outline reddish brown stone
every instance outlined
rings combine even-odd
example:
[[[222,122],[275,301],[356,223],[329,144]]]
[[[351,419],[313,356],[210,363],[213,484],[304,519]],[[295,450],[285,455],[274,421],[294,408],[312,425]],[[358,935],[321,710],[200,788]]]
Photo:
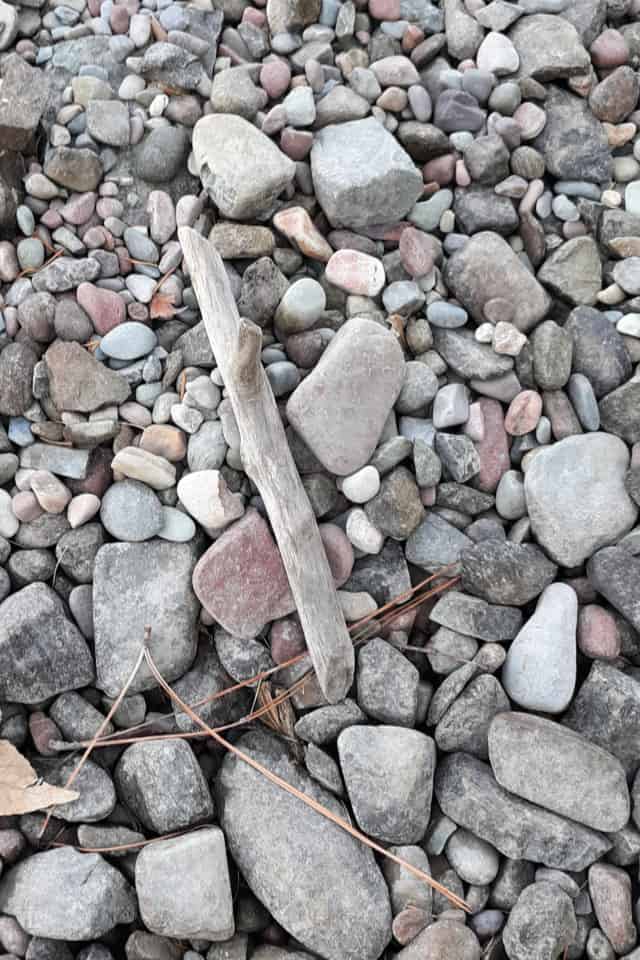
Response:
[[[614,659],[620,654],[621,646],[621,639],[615,619],[611,613],[597,604],[590,604],[580,608],[578,620],[577,637],[578,647],[585,656],[595,659]]]
[[[484,429],[484,438],[475,444],[479,456],[481,465],[479,473],[476,477],[477,487],[482,491],[491,493],[495,491],[502,476],[510,468],[509,448],[507,434],[505,430],[501,404],[496,400],[482,397],[477,401],[483,415]]]
[[[279,551],[266,522],[256,510],[250,508],[244,517],[229,527],[200,559],[194,570],[193,585],[196,595],[209,614],[231,634],[244,638],[254,638],[267,622],[287,615],[296,608]]]
[[[354,560],[353,548],[344,531],[337,525],[329,523],[319,525],[319,530],[336,587],[342,586],[349,577],[353,568]]]
[[[306,645],[303,631],[297,617],[288,617],[277,621],[273,624],[270,633],[271,654],[273,659],[277,664],[281,664],[305,652]]]
[[[507,433],[513,436],[523,436],[535,429],[542,413],[542,398],[535,390],[524,390],[515,396],[509,406],[504,423]]]

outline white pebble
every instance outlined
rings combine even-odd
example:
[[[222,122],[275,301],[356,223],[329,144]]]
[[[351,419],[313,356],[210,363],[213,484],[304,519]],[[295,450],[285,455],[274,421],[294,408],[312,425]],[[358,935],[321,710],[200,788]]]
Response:
[[[378,493],[380,486],[380,476],[375,466],[367,465],[351,475],[344,478],[341,485],[342,492],[347,499],[354,503],[365,503],[370,500]]]

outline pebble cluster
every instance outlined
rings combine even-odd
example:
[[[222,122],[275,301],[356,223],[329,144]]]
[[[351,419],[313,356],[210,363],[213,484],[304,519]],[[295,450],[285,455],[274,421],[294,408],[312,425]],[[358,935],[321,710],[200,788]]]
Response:
[[[64,786],[78,759],[71,747],[92,737],[131,674],[147,624],[156,666],[189,704],[305,653],[304,640],[281,558],[258,493],[244,472],[237,423],[199,313],[176,231],[186,225],[209,237],[223,258],[239,311],[263,330],[262,360],[320,530],[347,623],[354,624],[444,566],[461,576],[454,589],[401,616],[357,646],[356,680],[348,700],[329,706],[313,681],[289,700],[278,734],[257,723],[229,734],[245,752],[467,901],[469,914],[207,740],[161,738],[195,730],[189,716],[169,706],[144,663],[104,733],[145,725],[147,741],[95,750],[75,783],[80,799],[58,807],[43,839],[41,813],[0,817],[0,958],[34,960],[463,960],[638,960],[640,828],[640,162],[640,0],[22,0],[0,0],[0,737],[20,748],[46,782]],[[260,692],[253,685],[201,708],[208,725],[231,724],[251,711]],[[298,680],[305,661],[274,676],[273,692]]]

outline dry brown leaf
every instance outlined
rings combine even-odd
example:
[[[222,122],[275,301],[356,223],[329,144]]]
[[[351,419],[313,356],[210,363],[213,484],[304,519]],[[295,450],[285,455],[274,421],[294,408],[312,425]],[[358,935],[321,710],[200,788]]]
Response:
[[[150,303],[150,307],[149,314],[151,319],[171,319],[176,312],[173,295],[157,292],[153,297]]]
[[[51,806],[76,800],[79,796],[78,792],[54,786],[44,782],[40,782],[37,774],[26,758],[7,740],[0,740],[0,816],[11,816],[45,809]]]

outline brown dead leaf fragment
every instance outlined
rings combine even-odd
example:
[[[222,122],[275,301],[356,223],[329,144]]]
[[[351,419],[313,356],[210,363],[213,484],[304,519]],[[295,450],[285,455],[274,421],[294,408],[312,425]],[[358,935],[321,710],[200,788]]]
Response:
[[[149,310],[150,319],[171,319],[177,312],[175,307],[173,294],[169,294],[158,291],[153,297],[150,303]]]
[[[0,816],[11,816],[45,809],[51,806],[72,801],[78,799],[79,795],[76,791],[65,789],[39,781],[38,775],[25,757],[7,740],[0,740]]]

